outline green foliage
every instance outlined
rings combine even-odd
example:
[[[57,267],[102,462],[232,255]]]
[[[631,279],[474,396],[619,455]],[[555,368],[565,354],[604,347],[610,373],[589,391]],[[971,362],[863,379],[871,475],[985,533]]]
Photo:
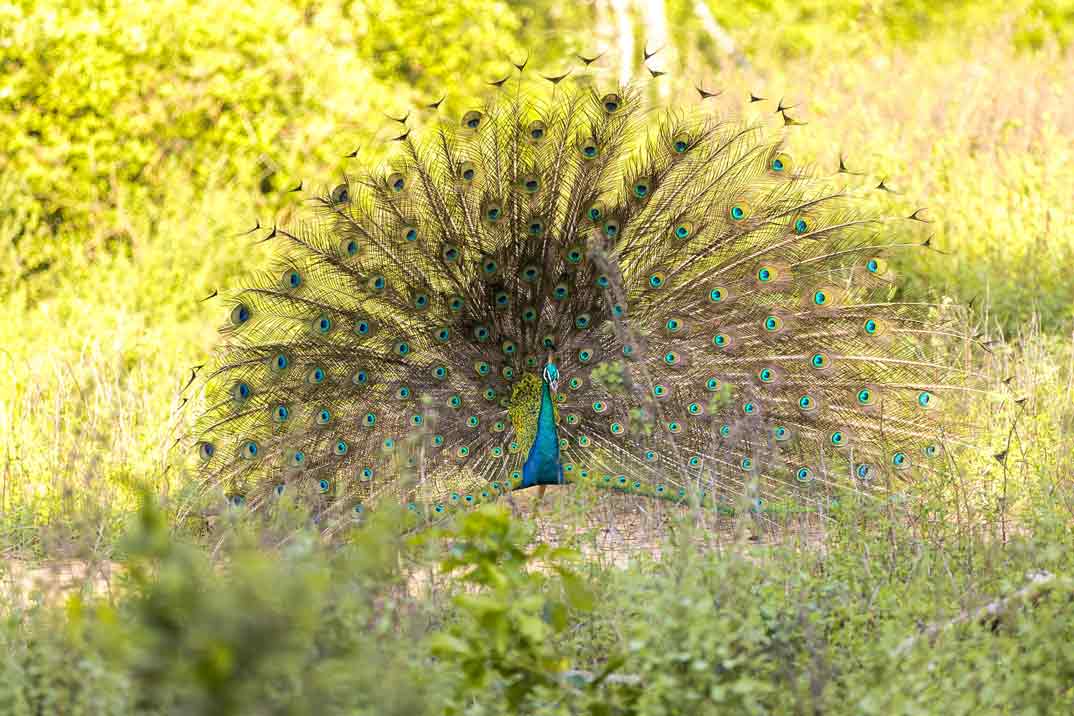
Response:
[[[568,663],[556,640],[569,626],[569,611],[586,612],[592,608],[592,597],[583,581],[566,563],[579,557],[572,551],[540,544],[529,550],[525,533],[504,508],[483,507],[461,519],[457,529],[433,534],[449,540],[452,545],[440,566],[446,574],[461,572],[460,585],[474,585],[475,591],[465,590],[453,598],[460,617],[447,629],[430,638],[430,653],[460,670],[463,675],[448,713],[463,713],[469,700],[490,690],[501,693],[509,713],[523,709],[540,689],[555,689]],[[534,569],[539,566],[552,570],[561,580],[565,601],[545,594],[545,579]]]

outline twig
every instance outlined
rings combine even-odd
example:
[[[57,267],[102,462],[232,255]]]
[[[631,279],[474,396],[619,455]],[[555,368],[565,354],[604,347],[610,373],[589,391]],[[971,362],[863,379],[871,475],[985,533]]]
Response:
[[[903,656],[913,648],[923,636],[931,645],[941,633],[959,624],[972,623],[997,627],[1012,610],[1023,605],[1034,605],[1043,597],[1056,589],[1063,589],[1071,592],[1071,598],[1074,599],[1074,580],[1067,578],[1058,578],[1053,574],[1043,570],[1037,570],[1029,573],[1029,584],[1008,596],[997,599],[973,610],[964,610],[955,618],[947,621],[934,623],[926,627],[919,633],[906,638],[893,652],[893,656]]]

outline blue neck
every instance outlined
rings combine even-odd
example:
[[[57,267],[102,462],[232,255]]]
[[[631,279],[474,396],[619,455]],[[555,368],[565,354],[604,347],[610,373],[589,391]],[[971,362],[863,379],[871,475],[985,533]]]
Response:
[[[565,484],[560,460],[559,441],[555,421],[554,410],[549,385],[543,381],[541,402],[535,439],[523,468],[523,479],[521,487],[531,487],[536,485]]]

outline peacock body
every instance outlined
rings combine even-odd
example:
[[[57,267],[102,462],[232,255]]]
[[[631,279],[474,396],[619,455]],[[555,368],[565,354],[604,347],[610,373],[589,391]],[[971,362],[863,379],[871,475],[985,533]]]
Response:
[[[586,483],[627,493],[718,506],[810,505],[840,490],[885,490],[941,463],[947,442],[938,399],[959,372],[928,356],[929,347],[953,335],[928,304],[894,301],[890,255],[910,242],[907,222],[865,215],[853,194],[801,169],[761,125],[718,119],[702,100],[695,110],[653,109],[637,85],[598,91],[594,82],[529,81],[520,74],[483,107],[451,120],[434,112],[433,126],[397,136],[391,163],[354,175],[317,200],[317,216],[297,229],[274,228],[268,237],[282,245],[278,266],[233,296],[222,342],[205,384],[205,412],[196,425],[198,466],[206,486],[222,487],[233,501],[259,506],[291,490],[325,509],[360,512],[387,499],[437,513],[543,484]]]

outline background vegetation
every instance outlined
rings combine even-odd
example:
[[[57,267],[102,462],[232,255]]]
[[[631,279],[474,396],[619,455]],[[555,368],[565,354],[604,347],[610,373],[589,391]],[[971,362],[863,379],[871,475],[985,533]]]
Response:
[[[1068,109],[1074,74],[1074,5],[1067,0],[795,2],[466,0],[413,2],[164,0],[143,4],[102,0],[22,0],[0,3],[0,542],[6,558],[0,610],[0,711],[7,713],[408,713],[1058,713],[1074,702],[1071,610],[1074,426],[1074,234],[1074,117]],[[829,173],[843,154],[866,188],[884,179],[899,195],[868,194],[888,211],[928,207],[935,249],[908,254],[900,265],[908,294],[968,302],[992,351],[964,358],[994,388],[971,407],[982,447],[947,484],[921,485],[910,513],[863,506],[837,516],[822,543],[803,532],[774,547],[730,542],[698,554],[698,535],[672,519],[661,561],[638,554],[626,566],[539,549],[533,526],[492,510],[468,517],[455,534],[416,543],[396,540],[390,517],[332,552],[303,530],[301,515],[284,509],[268,532],[224,513],[210,537],[171,524],[167,505],[184,487],[167,467],[179,390],[215,342],[220,307],[198,299],[233,286],[269,258],[244,230],[294,217],[302,198],[286,189],[331,185],[355,147],[374,160],[396,126],[388,118],[447,95],[446,112],[466,106],[527,53],[542,72],[567,67],[571,54],[607,49],[610,70],[636,70],[644,44],[665,47],[652,63],[669,71],[666,93],[690,101],[694,81],[723,91],[721,110],[772,113],[773,105],[743,106],[749,91],[795,105],[794,153]],[[921,628],[1016,593],[1037,569],[1055,576],[995,619],[970,619],[898,649]],[[589,555],[583,533],[567,546]],[[632,42],[629,66],[616,51]]]

